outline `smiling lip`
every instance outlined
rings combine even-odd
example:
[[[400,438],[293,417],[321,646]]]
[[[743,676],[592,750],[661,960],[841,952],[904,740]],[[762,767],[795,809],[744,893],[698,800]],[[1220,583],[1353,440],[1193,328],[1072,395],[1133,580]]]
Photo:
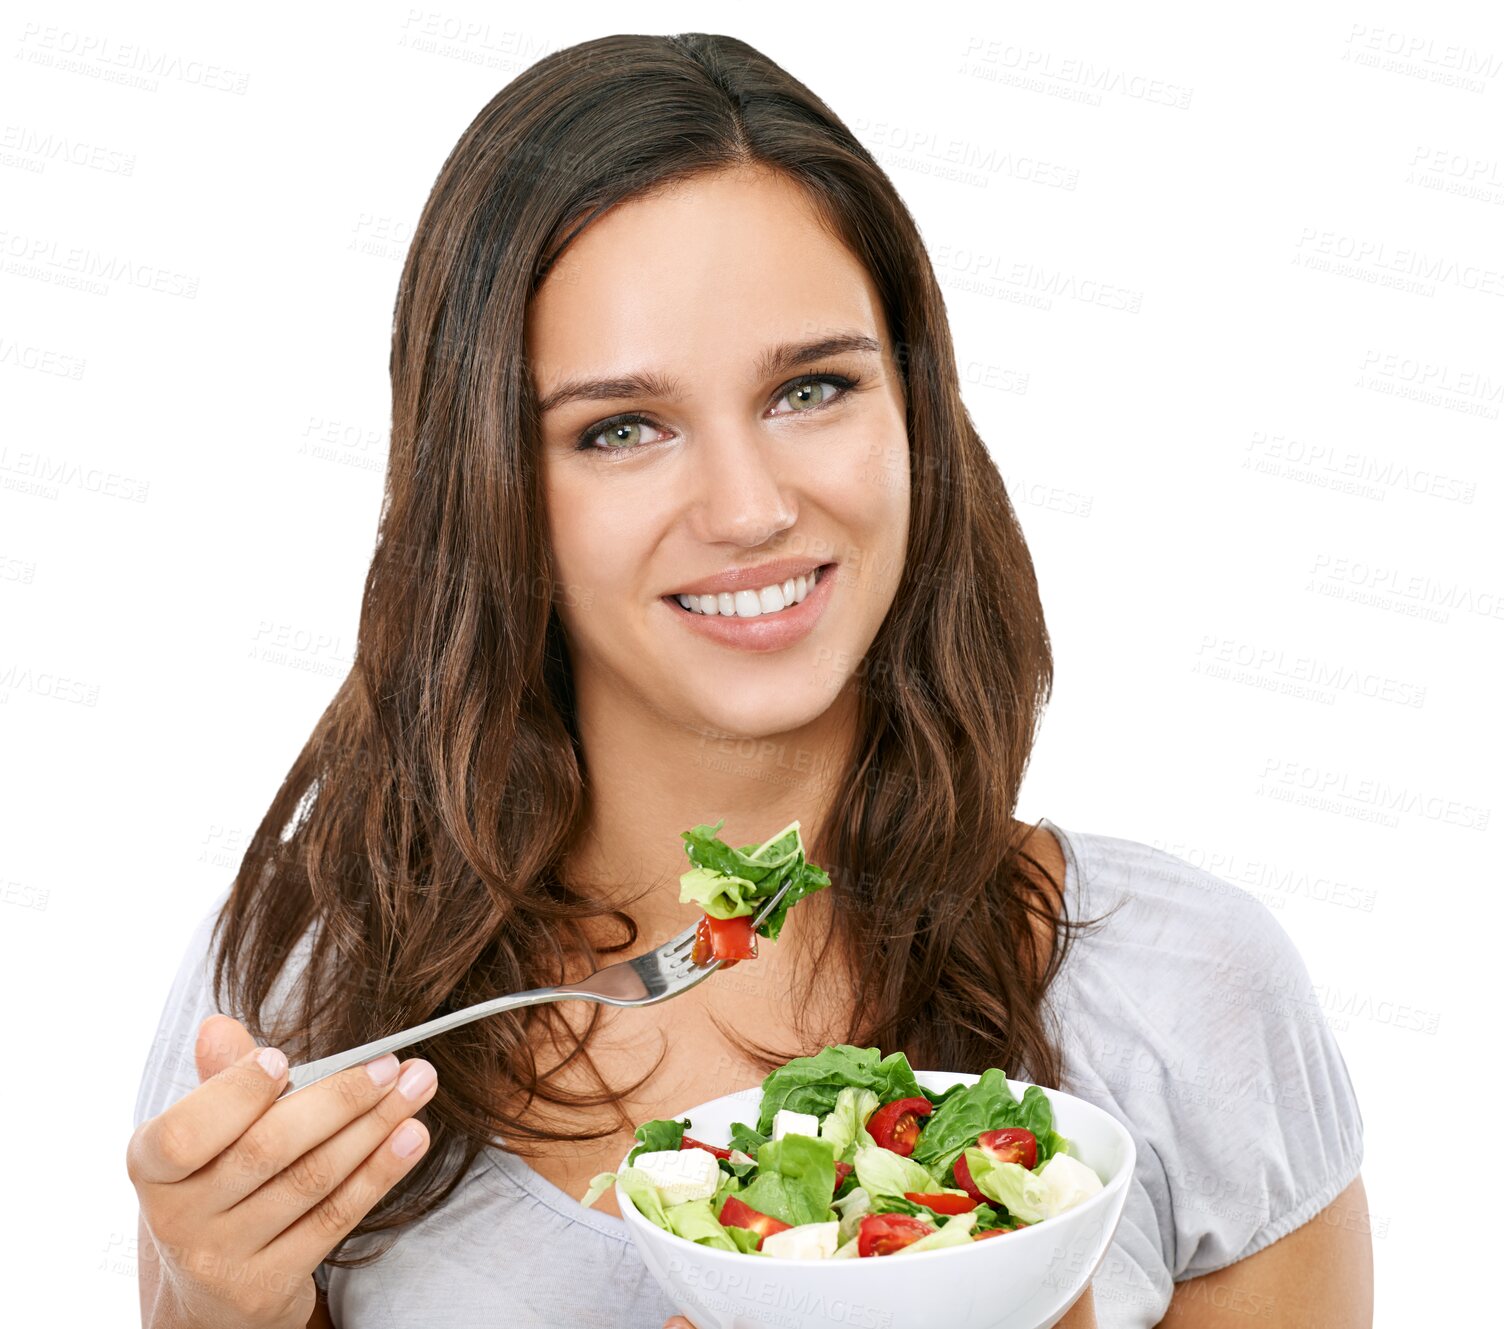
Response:
[[[834,592],[836,580],[834,564],[817,566],[822,568],[819,579],[802,602],[774,613],[747,618],[719,615],[706,615],[685,609],[673,595],[662,597],[662,603],[686,629],[721,645],[753,652],[769,652],[784,649],[800,641],[812,631]]]
[[[733,594],[741,590],[756,590],[803,575],[807,576],[823,564],[819,560],[801,559],[783,559],[748,568],[731,569],[709,576],[669,593],[669,597],[680,594],[691,595],[728,593]]]

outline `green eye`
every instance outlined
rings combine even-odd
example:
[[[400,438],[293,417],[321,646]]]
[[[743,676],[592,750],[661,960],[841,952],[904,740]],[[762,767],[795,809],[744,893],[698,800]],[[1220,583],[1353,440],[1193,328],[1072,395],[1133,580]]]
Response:
[[[613,417],[590,426],[575,440],[576,451],[624,455],[659,441],[659,427],[646,417],[635,413]],[[825,408],[857,388],[862,379],[856,374],[822,373],[807,375],[794,381],[781,390],[774,403],[789,402],[791,409],[774,413],[778,415],[808,413]],[[656,436],[651,438],[643,438],[644,427]]]
[[[806,410],[822,405],[832,393],[830,380],[808,380],[784,395],[782,399],[794,404],[796,412]]]
[[[634,446],[640,440],[641,422],[635,421],[626,421],[615,425],[604,431],[601,436],[606,439],[608,447]]]

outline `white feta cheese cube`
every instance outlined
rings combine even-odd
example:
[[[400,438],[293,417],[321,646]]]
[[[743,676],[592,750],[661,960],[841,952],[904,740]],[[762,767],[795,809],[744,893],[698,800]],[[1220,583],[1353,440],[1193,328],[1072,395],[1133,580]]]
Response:
[[[790,1134],[800,1134],[819,1138],[819,1119],[815,1115],[780,1109],[774,1116],[772,1140],[778,1141]]]
[[[704,1149],[689,1149],[653,1151],[640,1153],[631,1165],[645,1172],[652,1182],[665,1206],[690,1200],[710,1198],[716,1193],[721,1174],[716,1157]]]
[[[1094,1170],[1080,1161],[1064,1153],[1055,1153],[1036,1174],[1045,1187],[1045,1196],[1040,1206],[1046,1217],[1051,1217],[1082,1202],[1103,1188],[1103,1184]]]
[[[821,1259],[834,1257],[837,1247],[838,1222],[831,1221],[798,1225],[764,1238],[760,1248],[763,1253],[778,1258],[801,1259]]]

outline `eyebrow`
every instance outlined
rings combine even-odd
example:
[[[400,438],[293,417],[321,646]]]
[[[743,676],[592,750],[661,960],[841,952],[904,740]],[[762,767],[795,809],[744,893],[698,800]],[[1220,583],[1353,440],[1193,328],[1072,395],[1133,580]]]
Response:
[[[539,400],[538,409],[540,416],[573,401],[594,401],[638,397],[652,397],[668,400],[677,400],[683,391],[678,379],[644,370],[606,379],[567,379]],[[838,333],[809,341],[780,343],[766,350],[757,361],[757,372],[760,378],[770,378],[817,359],[845,353],[881,354],[879,341],[867,335],[855,333]]]

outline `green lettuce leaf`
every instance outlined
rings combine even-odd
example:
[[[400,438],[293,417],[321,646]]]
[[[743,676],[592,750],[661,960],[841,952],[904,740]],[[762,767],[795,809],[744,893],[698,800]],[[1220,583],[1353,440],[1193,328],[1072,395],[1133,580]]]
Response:
[[[789,909],[800,899],[831,884],[829,875],[806,859],[798,820],[761,845],[747,845],[735,850],[716,835],[724,822],[724,817],[712,825],[703,823],[680,835],[686,843],[686,853],[694,867],[681,877],[681,902],[695,902],[709,914],[723,919],[754,914],[762,901],[776,892],[787,877],[794,881],[779,907],[763,923],[757,933],[773,941],[777,940]]]
[[[765,1135],[771,1133],[773,1118],[781,1108],[823,1117],[834,1109],[842,1088],[870,1088],[883,1104],[899,1098],[921,1096],[921,1090],[905,1055],[900,1051],[883,1058],[877,1048],[858,1048],[848,1045],[832,1045],[809,1057],[795,1058],[763,1078],[758,1130]]]
[[[1034,1133],[1038,1142],[1038,1156],[1036,1160],[1036,1168],[1046,1162],[1058,1152],[1073,1153],[1070,1142],[1055,1131],[1053,1114],[1047,1095],[1037,1086],[1031,1085],[1025,1089],[1021,1104],[1022,1124]]]
[[[682,1120],[655,1119],[642,1124],[634,1132],[635,1138],[641,1142],[632,1149],[627,1158],[628,1165],[632,1164],[640,1153],[680,1149],[686,1128],[691,1124],[687,1118]]]
[[[956,1095],[971,1087],[963,1082],[957,1082],[941,1092],[925,1088],[921,1091],[928,1098],[935,1109]]]
[[[738,1191],[742,1184],[742,1177],[737,1174],[723,1172],[717,1187],[716,1193],[710,1202],[714,1212],[718,1216],[727,1196]]]
[[[830,1142],[838,1160],[850,1162],[850,1156],[858,1145],[870,1146],[875,1143],[865,1128],[866,1121],[880,1105],[877,1094],[868,1088],[845,1087],[839,1091],[833,1109],[821,1121],[818,1138]]]
[[[1009,1127],[1026,1127],[1037,1136],[1041,1164],[1065,1143],[1053,1129],[1053,1116],[1046,1094],[1036,1085],[1027,1086],[1022,1101],[1014,1097],[1003,1071],[989,1067],[973,1086],[952,1087],[932,1114],[925,1119],[912,1157],[943,1177],[966,1147],[974,1145],[982,1132]]]
[[[1039,1222],[1045,1217],[1044,1207],[1048,1193],[1048,1186],[1034,1173],[1018,1164],[997,1162],[979,1148],[968,1148],[963,1152],[974,1183],[983,1194],[1003,1206],[1010,1215],[1027,1223]]]
[[[857,1233],[862,1217],[873,1211],[872,1201],[867,1192],[858,1185],[848,1191],[846,1195],[834,1201],[832,1206],[839,1216],[838,1243],[843,1244],[852,1239]]]
[[[678,1203],[668,1207],[665,1212],[666,1222],[670,1231],[695,1243],[733,1252],[744,1250],[746,1246],[734,1236],[737,1230],[722,1225],[716,1216],[710,1199],[700,1199]]]
[[[593,1207],[602,1194],[616,1182],[618,1175],[614,1172],[601,1172],[592,1178],[585,1193],[581,1198],[580,1202],[585,1208]]]
[[[831,1205],[835,1174],[834,1155],[828,1143],[809,1136],[791,1134],[778,1141],[769,1141],[759,1150],[757,1174],[737,1195],[752,1208],[795,1226],[806,1223],[828,1221],[832,1218]]]
[[[616,1176],[617,1182],[627,1194],[640,1214],[665,1230],[672,1231],[659,1193],[650,1176],[640,1169],[629,1167]]]
[[[990,1204],[979,1204],[972,1212],[977,1219],[973,1234],[997,1228],[1012,1228],[1014,1224],[1013,1220],[1003,1214]]]
[[[760,1233],[733,1225],[723,1227],[739,1251],[744,1253],[759,1254],[758,1246],[762,1238]]]
[[[696,868],[680,876],[680,903],[695,903],[706,913],[720,919],[753,915],[756,911],[755,901],[759,898],[758,884],[740,877],[728,875],[706,868]]]
[[[755,1159],[761,1145],[767,1142],[769,1136],[739,1122],[735,1122],[731,1125],[729,1147],[733,1149],[739,1149]]]
[[[878,1210],[883,1207],[877,1197],[903,1197],[905,1191],[932,1192],[940,1190],[940,1184],[926,1168],[909,1158],[875,1145],[856,1149],[854,1156],[855,1173],[859,1184],[872,1197]]]

